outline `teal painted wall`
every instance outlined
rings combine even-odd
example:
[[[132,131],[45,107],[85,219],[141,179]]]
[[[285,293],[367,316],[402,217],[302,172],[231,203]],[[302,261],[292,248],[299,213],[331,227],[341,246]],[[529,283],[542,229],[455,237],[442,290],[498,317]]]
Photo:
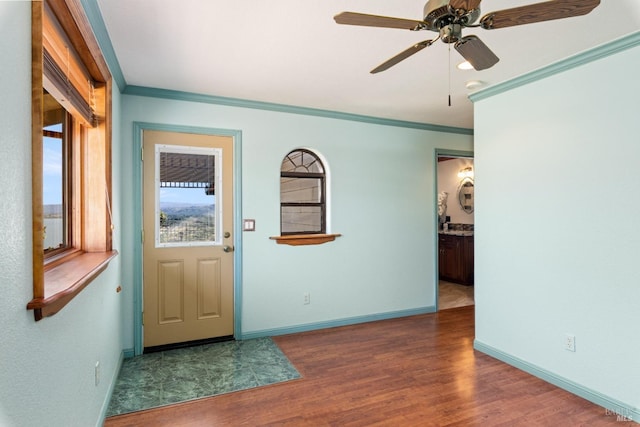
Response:
[[[122,151],[121,164],[123,177],[131,177],[134,169],[133,122],[142,122],[238,130],[242,132],[242,217],[256,219],[256,231],[243,233],[242,331],[241,336],[282,332],[307,325],[322,325],[411,310],[431,310],[435,307],[434,160],[435,147],[471,150],[472,136],[265,110],[128,95],[123,95]],[[279,234],[279,167],[284,154],[297,147],[313,148],[327,160],[331,175],[331,232],[344,234],[334,242],[317,246],[295,247],[279,245],[268,238]],[[136,267],[131,256],[139,234],[127,224],[124,232],[122,265],[125,282],[134,276]],[[123,187],[123,217],[132,218],[140,213],[135,211],[136,197],[130,184]],[[125,318],[125,348],[133,348],[133,316],[128,313]],[[311,293],[311,304],[303,305],[304,292]],[[133,307],[133,296],[127,292],[125,305]]]
[[[629,38],[636,46],[475,102],[476,234],[476,339],[478,345],[534,368],[573,386],[603,404],[614,402],[623,405],[622,415],[637,417],[640,400],[640,335],[636,332],[640,321],[640,274],[637,267],[640,229],[637,225],[640,200],[636,195],[640,149],[638,129],[640,81],[637,76],[640,54],[637,34]],[[564,350],[565,333],[575,334],[576,352]]]
[[[26,310],[26,304],[32,298],[31,189],[31,50],[30,26],[31,2],[0,2],[0,94],[0,157],[4,160],[0,172],[0,271],[2,295],[0,299],[0,322],[3,326],[0,336],[0,426],[85,426],[99,425],[109,391],[120,360],[122,345],[122,296],[116,293],[116,287],[120,282],[120,257],[116,258],[107,269],[76,298],[57,314],[36,323],[32,312]],[[116,227],[113,246],[119,250],[121,217],[119,213],[122,178],[116,161],[113,171],[113,204]],[[115,118],[114,131],[119,134],[120,96],[115,92],[113,101]],[[99,386],[94,386],[94,368],[96,361],[100,362],[102,379]],[[114,156],[120,156],[117,137],[113,144]]]

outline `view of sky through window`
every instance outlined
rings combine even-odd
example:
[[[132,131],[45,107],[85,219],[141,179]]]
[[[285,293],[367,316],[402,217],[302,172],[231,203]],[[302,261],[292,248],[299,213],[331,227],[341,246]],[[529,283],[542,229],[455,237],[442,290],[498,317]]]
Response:
[[[205,195],[205,188],[160,188],[160,200],[161,208],[163,204],[170,204],[174,203],[194,205],[210,205],[215,204],[215,196],[211,195]]]
[[[62,140],[58,138],[54,138],[45,136],[43,139],[43,205],[62,205]],[[44,127],[45,130],[57,132],[62,132],[62,123]]]

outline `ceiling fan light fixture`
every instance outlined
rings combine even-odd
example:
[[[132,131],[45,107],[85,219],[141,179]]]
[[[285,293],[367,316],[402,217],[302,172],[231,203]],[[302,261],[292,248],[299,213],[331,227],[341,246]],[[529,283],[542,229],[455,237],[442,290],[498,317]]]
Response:
[[[465,87],[469,90],[473,90],[477,89],[486,85],[487,84],[483,81],[479,80],[470,80],[465,83]]]
[[[465,60],[457,65],[457,68],[461,70],[472,70],[474,69],[470,62]]]

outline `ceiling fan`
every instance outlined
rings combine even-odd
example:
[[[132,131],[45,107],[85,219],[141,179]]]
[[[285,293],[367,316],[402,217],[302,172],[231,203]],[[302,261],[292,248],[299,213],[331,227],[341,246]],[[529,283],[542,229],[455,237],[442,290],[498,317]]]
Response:
[[[462,36],[462,29],[471,27],[489,30],[584,15],[589,13],[600,4],[600,0],[553,0],[487,13],[476,23],[480,13],[480,0],[429,0],[424,7],[423,21],[349,12],[342,12],[334,17],[337,24],[406,29],[413,31],[428,30],[440,33],[435,39],[419,42],[374,68],[370,73],[376,73],[386,70],[414,54],[429,46],[439,39],[448,44],[454,44],[455,49],[478,71],[493,67],[500,59],[475,35]]]

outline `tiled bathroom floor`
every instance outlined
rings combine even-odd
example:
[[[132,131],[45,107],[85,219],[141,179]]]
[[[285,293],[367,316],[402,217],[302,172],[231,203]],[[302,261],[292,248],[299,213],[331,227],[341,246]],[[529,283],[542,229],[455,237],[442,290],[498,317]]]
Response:
[[[474,305],[474,286],[467,286],[448,282],[441,280],[439,282],[439,296],[438,309],[441,310],[449,308],[459,307],[463,306]]]
[[[152,353],[126,359],[123,362],[106,416],[111,416],[224,393],[272,384],[293,379],[300,378],[300,374],[270,338],[261,338],[243,341],[231,341]]]

